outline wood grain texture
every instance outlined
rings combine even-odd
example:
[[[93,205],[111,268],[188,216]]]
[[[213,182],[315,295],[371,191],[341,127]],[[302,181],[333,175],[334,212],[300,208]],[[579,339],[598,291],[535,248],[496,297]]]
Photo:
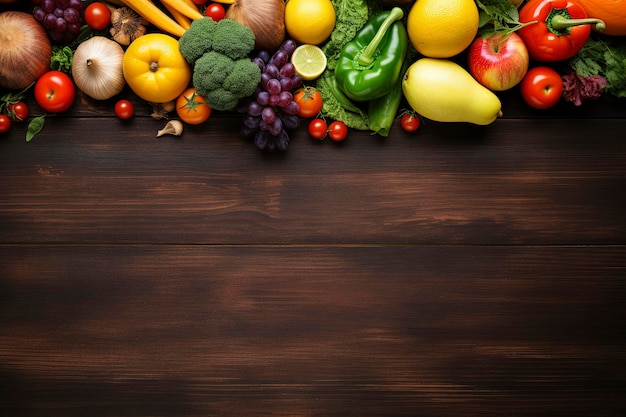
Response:
[[[204,128],[189,128],[183,139],[153,137],[161,123],[142,118],[121,126],[117,120],[51,119],[40,137],[27,144],[17,139],[4,141],[0,164],[0,241],[16,243],[39,242],[62,243],[80,242],[245,244],[250,243],[512,243],[555,244],[585,243],[624,244],[626,235],[624,190],[626,186],[626,146],[622,120],[569,120],[563,130],[564,120],[505,120],[488,127],[453,125],[426,126],[415,138],[402,134],[381,141],[364,132],[353,132],[345,146],[314,142],[298,130],[287,154],[263,154],[236,134],[240,118],[217,120]],[[97,134],[89,125],[109,134]]]
[[[625,248],[415,246],[319,247],[103,246],[31,246],[2,248],[0,264],[5,273],[0,294],[0,351],[4,415],[128,415],[241,416],[346,415],[543,416],[556,415],[617,416],[623,414],[624,351],[623,330],[626,258]]]
[[[397,124],[387,140],[353,131],[343,145],[310,140],[302,129],[294,133],[288,153],[263,153],[239,136],[240,115],[217,114],[204,126],[187,128],[182,138],[154,138],[162,123],[149,119],[149,107],[138,107],[138,116],[126,123],[111,117],[110,102],[95,103],[79,95],[79,104],[66,114],[47,118],[45,130],[30,143],[24,141],[25,125],[0,138],[0,417],[281,416],[300,417],[379,416],[444,417],[621,417],[626,415],[623,386],[626,382],[626,198],[626,104],[600,102],[578,109],[563,104],[547,112],[530,111],[511,95],[504,94],[505,117],[487,127],[427,122],[416,136],[403,133]]]

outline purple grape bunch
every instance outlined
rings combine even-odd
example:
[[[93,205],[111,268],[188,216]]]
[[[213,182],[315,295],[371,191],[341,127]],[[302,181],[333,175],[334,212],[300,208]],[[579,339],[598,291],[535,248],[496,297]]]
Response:
[[[298,128],[300,121],[298,116],[299,106],[295,101],[292,91],[302,85],[302,78],[296,74],[294,66],[290,61],[291,56],[296,48],[296,42],[288,38],[272,55],[267,51],[259,51],[253,59],[262,71],[261,80],[253,96],[244,104],[243,112],[247,113],[244,119],[241,131],[242,135],[247,138],[253,138],[255,146],[260,149],[272,150],[276,149],[284,151],[288,148],[289,140],[288,130]]]
[[[33,10],[33,17],[44,27],[52,41],[59,44],[69,44],[79,35],[82,22],[82,18],[83,4],[81,0],[42,0],[39,6]]]

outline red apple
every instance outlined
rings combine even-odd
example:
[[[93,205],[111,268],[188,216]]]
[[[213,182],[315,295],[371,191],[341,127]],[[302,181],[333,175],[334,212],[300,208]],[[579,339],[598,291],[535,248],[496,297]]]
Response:
[[[527,48],[520,36],[513,32],[509,34],[501,33],[492,34],[486,37],[479,36],[473,41],[468,50],[468,67],[469,71],[477,81],[489,89],[495,91],[503,91],[512,88],[522,80],[528,69],[529,63],[529,56]]]

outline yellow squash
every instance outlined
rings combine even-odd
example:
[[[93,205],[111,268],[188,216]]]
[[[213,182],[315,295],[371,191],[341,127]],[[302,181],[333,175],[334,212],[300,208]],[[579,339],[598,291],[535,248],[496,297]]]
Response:
[[[179,51],[178,41],[169,35],[158,33],[150,33],[142,36],[133,41],[126,50],[123,61],[123,72],[127,83],[133,91],[141,98],[149,102],[158,103],[164,103],[175,99],[187,88],[191,80],[192,70],[190,66]]]

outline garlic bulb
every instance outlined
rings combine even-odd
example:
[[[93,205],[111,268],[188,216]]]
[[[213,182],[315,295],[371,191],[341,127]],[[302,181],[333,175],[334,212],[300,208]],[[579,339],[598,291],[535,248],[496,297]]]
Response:
[[[120,93],[125,86],[125,82],[122,65],[124,52],[120,44],[103,36],[95,36],[79,44],[74,54],[72,65],[72,76],[77,87],[85,94],[97,100],[106,100]]]

